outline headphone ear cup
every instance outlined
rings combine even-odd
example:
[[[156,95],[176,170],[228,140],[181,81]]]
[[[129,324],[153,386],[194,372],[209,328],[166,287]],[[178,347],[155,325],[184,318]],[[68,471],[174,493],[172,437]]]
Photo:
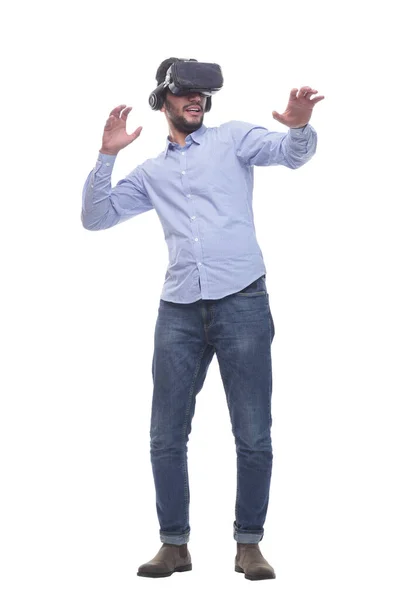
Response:
[[[153,110],[160,110],[162,107],[164,103],[166,95],[166,91],[162,83],[150,94],[149,98],[149,102],[150,106]]]
[[[205,112],[209,112],[211,109],[212,100],[211,96],[208,96],[206,100],[205,111]]]
[[[154,92],[149,96],[149,103],[152,110],[159,110],[162,106],[164,101],[163,97]]]

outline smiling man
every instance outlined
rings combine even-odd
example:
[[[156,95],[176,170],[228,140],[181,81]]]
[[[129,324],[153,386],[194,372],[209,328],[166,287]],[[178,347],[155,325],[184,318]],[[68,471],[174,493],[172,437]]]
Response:
[[[192,92],[183,97],[175,96],[169,91],[167,91],[164,104],[160,111],[164,112],[168,120],[170,133],[169,136],[170,141],[177,143],[184,147],[187,134],[194,132],[202,126],[206,101],[205,96],[199,92]]]
[[[118,152],[140,136],[142,126],[129,135],[126,130],[126,121],[131,108],[121,104],[112,110],[104,128],[102,143],[95,168],[90,172],[84,185],[81,217],[83,226],[89,230],[107,229],[154,208],[162,223],[170,259],[162,291],[155,330],[152,369],[154,387],[151,412],[150,449],[162,546],[153,559],[139,567],[138,576],[161,577],[192,569],[191,557],[187,546],[190,534],[187,447],[197,396],[203,386],[210,363],[216,353],[226,397],[237,453],[237,489],[233,535],[236,542],[235,570],[251,580],[275,578],[275,571],[262,555],[259,544],[263,537],[268,505],[273,456],[271,437],[271,405],[272,383],[271,346],[275,331],[266,284],[266,267],[256,238],[252,204],[253,198],[254,166],[281,165],[294,170],[307,163],[316,152],[317,134],[309,124],[313,108],[322,98],[312,87],[292,88],[285,113],[273,112],[271,116],[289,128],[287,132],[274,132],[260,125],[234,120],[208,129],[203,122],[204,116],[211,108],[211,96],[222,88],[222,73],[218,64],[171,58],[162,62],[156,73],[157,87],[149,98],[150,107],[165,114],[169,130],[165,148],[158,156],[144,161],[112,188],[111,174]],[[209,571],[220,573],[220,515],[215,513],[207,516],[208,527]],[[131,260],[145,260],[145,251],[151,252],[150,242],[141,255]],[[218,494],[218,490],[210,488],[208,494]]]

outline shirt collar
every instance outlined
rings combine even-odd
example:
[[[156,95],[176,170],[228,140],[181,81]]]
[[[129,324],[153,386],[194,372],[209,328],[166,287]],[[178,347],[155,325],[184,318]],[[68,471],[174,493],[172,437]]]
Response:
[[[207,129],[207,128],[203,123],[201,127],[197,130],[188,135],[187,138],[192,139],[197,145],[201,144],[202,139]],[[167,135],[166,147],[164,153],[164,158],[166,158],[170,147],[174,147],[175,144],[169,140]]]

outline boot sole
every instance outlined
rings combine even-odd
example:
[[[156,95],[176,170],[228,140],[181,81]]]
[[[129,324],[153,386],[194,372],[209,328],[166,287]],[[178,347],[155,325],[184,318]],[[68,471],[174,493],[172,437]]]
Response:
[[[274,579],[276,578],[275,575],[268,574],[264,576],[254,576],[245,574],[245,578],[251,580],[259,580],[270,579]],[[236,565],[235,568],[235,570],[236,572],[244,574],[244,570],[240,567]]]
[[[192,569],[192,564],[188,564],[190,565],[185,565],[177,567],[172,571],[164,573],[148,572],[144,571],[136,573],[139,576],[154,578],[167,577],[171,576],[173,573],[178,572],[182,572],[191,571]]]

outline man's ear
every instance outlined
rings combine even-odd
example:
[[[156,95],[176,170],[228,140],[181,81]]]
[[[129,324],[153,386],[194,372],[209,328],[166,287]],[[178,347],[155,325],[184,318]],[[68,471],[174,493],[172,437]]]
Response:
[[[162,107],[160,109],[161,112],[165,112],[166,110],[165,105],[165,101],[168,93],[167,91],[165,95],[163,95],[162,101],[163,99],[162,103]]]
[[[160,109],[161,112],[165,112],[167,110],[165,104],[165,103],[168,99],[168,96],[172,95],[170,94],[172,93],[168,90],[163,94],[162,101],[163,101],[162,105]]]

